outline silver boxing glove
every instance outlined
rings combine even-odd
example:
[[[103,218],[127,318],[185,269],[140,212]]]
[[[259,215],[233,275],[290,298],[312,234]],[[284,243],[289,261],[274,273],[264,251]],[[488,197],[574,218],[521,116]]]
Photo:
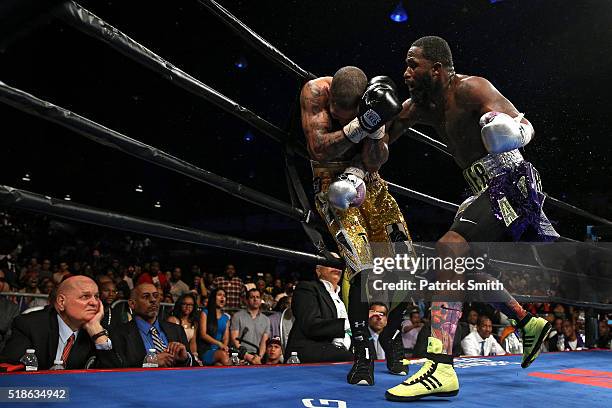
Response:
[[[336,209],[345,210],[351,207],[359,207],[365,199],[366,195],[366,187],[364,182],[365,172],[359,168],[353,167],[348,167],[342,174],[338,176],[338,179],[331,184],[327,193],[329,203]]]
[[[496,154],[514,150],[523,147],[530,142],[534,134],[534,130],[531,124],[527,123],[521,123],[524,114],[520,114],[515,119],[504,113],[493,111],[485,113],[480,119],[479,123],[482,128],[481,135],[484,146],[489,153]]]

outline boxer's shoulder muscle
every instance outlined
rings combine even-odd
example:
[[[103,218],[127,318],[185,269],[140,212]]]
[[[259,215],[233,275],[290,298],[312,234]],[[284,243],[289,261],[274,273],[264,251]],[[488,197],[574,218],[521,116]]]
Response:
[[[329,102],[329,91],[332,77],[322,77],[308,81],[303,87],[300,96],[300,98],[302,109],[306,108],[325,109]]]
[[[462,104],[480,104],[489,97],[496,91],[490,82],[484,78],[475,76],[460,75],[460,80],[457,86],[455,94],[457,101]]]
[[[456,90],[456,99],[458,103],[464,107],[469,107],[473,110],[481,114],[493,110],[497,110],[505,113],[512,114],[516,111],[510,102],[495,88],[491,82],[484,78],[476,76],[467,76],[463,75]]]
[[[329,96],[329,91],[330,77],[324,77],[308,81],[303,87],[300,96],[300,102],[302,114],[302,125],[308,138],[312,132],[329,131],[331,127],[331,118],[328,110]]]

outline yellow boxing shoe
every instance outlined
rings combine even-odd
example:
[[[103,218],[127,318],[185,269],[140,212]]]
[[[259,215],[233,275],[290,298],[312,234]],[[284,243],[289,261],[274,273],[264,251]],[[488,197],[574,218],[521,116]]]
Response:
[[[526,368],[530,366],[540,353],[542,343],[548,336],[553,326],[545,319],[528,314],[517,326],[522,329],[523,349],[523,356],[521,366],[522,368]]]
[[[459,384],[457,376],[453,367],[453,356],[442,353],[443,346],[440,340],[429,336],[428,342],[427,355],[426,353],[427,360],[421,369],[402,383],[386,391],[385,396],[387,400],[404,402],[417,400],[427,396],[444,397],[456,396],[459,391]]]

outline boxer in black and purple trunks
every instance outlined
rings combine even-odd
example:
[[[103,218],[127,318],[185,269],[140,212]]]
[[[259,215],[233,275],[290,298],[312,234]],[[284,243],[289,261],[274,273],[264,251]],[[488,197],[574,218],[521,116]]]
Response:
[[[463,175],[474,194],[461,204],[450,230],[464,237],[467,242],[529,241],[546,242],[556,240],[559,236],[544,213],[542,207],[545,196],[542,192],[539,174],[532,164],[524,160],[518,149],[496,154],[489,154],[475,162],[463,171]]]
[[[532,165],[524,160],[518,149],[526,145],[533,138],[534,130],[531,124],[490,82],[483,78],[455,73],[450,47],[441,37],[430,36],[419,39],[413,43],[407,54],[404,78],[412,97],[403,103],[403,109],[389,129],[390,140],[393,140],[417,123],[431,126],[446,143],[455,161],[461,169],[474,195],[462,203],[451,227],[436,244],[438,257],[456,259],[470,255],[470,242],[553,241],[558,235],[542,211],[543,198],[538,173]],[[452,345],[457,323],[461,315],[462,302],[447,301],[446,294],[437,294],[431,308],[431,336],[428,341],[427,360],[422,369],[402,383],[388,390],[385,398],[396,401],[412,401],[428,396],[455,396],[459,390],[459,383],[452,364]],[[514,320],[523,333],[524,350],[522,368],[529,366],[539,354],[540,345],[551,329],[550,323],[525,311],[509,293],[502,289],[500,302],[492,304]],[[453,271],[441,270],[442,276]]]

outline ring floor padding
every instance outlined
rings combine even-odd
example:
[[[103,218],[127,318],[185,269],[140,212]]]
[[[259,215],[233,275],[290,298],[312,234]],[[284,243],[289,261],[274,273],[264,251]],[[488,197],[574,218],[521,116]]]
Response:
[[[7,374],[0,375],[0,387],[69,387],[70,401],[51,405],[59,407],[74,407],[97,406],[124,407],[160,406],[173,407],[262,407],[269,408],[284,407],[366,408],[410,405],[424,407],[470,407],[481,406],[538,407],[612,407],[612,351],[592,351],[552,353],[542,355],[526,370],[520,368],[520,356],[505,356],[455,359],[455,363],[461,386],[459,396],[451,398],[430,398],[411,403],[390,402],[384,399],[385,390],[398,384],[404,378],[387,373],[383,362],[376,363],[376,383],[373,387],[348,385],[345,379],[350,367],[349,363],[286,366],[234,367],[175,369],[136,369],[127,371],[101,370]],[[2,407],[41,407],[40,403],[2,403]],[[411,373],[417,372],[420,365],[411,365]]]

